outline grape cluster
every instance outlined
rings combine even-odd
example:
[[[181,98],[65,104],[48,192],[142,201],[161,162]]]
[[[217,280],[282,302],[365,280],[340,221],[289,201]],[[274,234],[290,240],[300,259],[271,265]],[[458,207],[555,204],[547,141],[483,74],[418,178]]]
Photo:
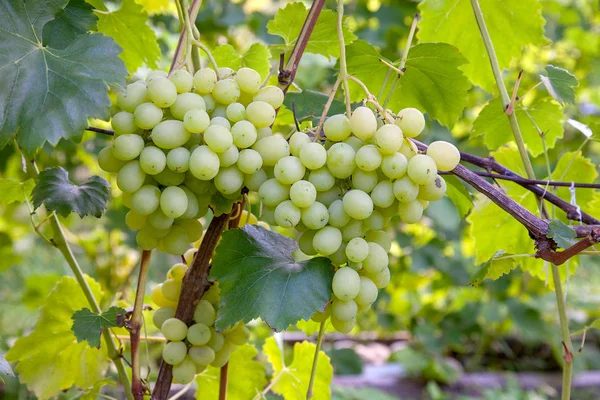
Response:
[[[339,332],[349,332],[355,324],[357,312],[367,310],[377,298],[379,288],[385,287],[390,282],[389,259],[391,240],[386,230],[391,218],[397,214],[404,223],[415,223],[421,220],[424,211],[430,201],[439,200],[445,195],[446,183],[437,171],[450,171],[460,162],[460,154],[452,144],[440,141],[431,144],[426,154],[419,154],[407,138],[419,136],[426,123],[421,112],[413,108],[402,109],[393,124],[385,124],[368,108],[363,106],[356,109],[349,118],[342,114],[332,116],[324,122],[325,145],[315,142],[307,133],[297,132],[289,139],[289,146],[272,144],[269,149],[273,166],[264,167],[258,192],[263,208],[263,219],[270,224],[300,230],[298,259],[319,255],[329,257],[337,268],[332,283],[334,298],[324,313],[318,312],[312,318],[319,323],[330,316],[333,325]]]
[[[229,199],[239,199],[242,187],[257,188],[264,174],[262,167],[274,165],[278,160],[277,148],[287,148],[287,142],[280,136],[273,136],[270,127],[283,100],[283,92],[276,86],[261,87],[262,81],[259,73],[249,67],[236,70],[221,68],[216,72],[208,67],[197,71],[193,76],[185,70],[177,70],[168,77],[163,71],[152,71],[145,80],[131,83],[117,98],[116,105],[120,110],[110,119],[115,135],[111,145],[101,150],[98,156],[99,167],[108,172],[117,173],[117,185],[122,192],[125,205],[130,209],[125,220],[130,228],[137,230],[137,243],[144,251],[156,248],[175,255],[182,255],[191,243],[201,238],[203,228],[198,219],[206,213],[217,194]]]
[[[222,332],[218,332],[214,325],[220,297],[218,285],[214,284],[203,296],[196,307],[193,322],[190,326],[175,317],[175,312],[181,291],[182,280],[197,249],[191,248],[184,255],[187,265],[183,263],[174,264],[167,273],[167,280],[153,288],[151,295],[152,301],[160,308],[154,312],[153,323],[161,332],[168,341],[163,350],[162,355],[164,362],[173,366],[173,381],[177,383],[186,384],[190,382],[209,365],[219,368],[226,364],[236,346],[243,345],[248,340],[249,332],[245,325],[241,322]]]

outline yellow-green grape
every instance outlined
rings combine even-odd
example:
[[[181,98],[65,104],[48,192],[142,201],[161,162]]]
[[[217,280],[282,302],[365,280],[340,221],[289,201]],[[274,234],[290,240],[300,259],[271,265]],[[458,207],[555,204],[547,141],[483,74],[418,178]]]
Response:
[[[370,193],[374,189],[378,182],[378,176],[376,171],[365,171],[360,169],[356,169],[352,175],[352,185],[354,189],[360,190],[366,193]]]
[[[163,359],[167,364],[174,365],[181,363],[185,358],[187,354],[187,347],[184,342],[178,341],[174,341],[166,344],[163,348],[162,355]]]
[[[212,93],[213,98],[220,104],[227,105],[237,101],[240,95],[240,88],[234,79],[222,79],[216,83]]]
[[[354,136],[350,136],[344,140],[343,143],[350,145],[355,151],[356,153],[364,144],[364,142],[360,139]]]
[[[143,149],[140,154],[139,164],[143,171],[150,175],[157,175],[165,169],[167,161],[166,156],[163,151],[158,148],[154,146],[148,146]]]
[[[356,271],[361,271],[362,269],[362,263],[360,262],[355,262],[348,260],[347,265],[348,267],[353,269]]]
[[[184,182],[186,175],[185,173],[180,173],[173,171],[168,168],[166,168],[158,174],[153,176],[154,180],[159,184],[163,186],[177,186]]]
[[[156,104],[149,102],[140,104],[134,111],[133,116],[133,121],[137,127],[147,130],[154,128],[163,118],[163,110],[155,105]]]
[[[138,129],[134,122],[134,118],[133,114],[123,111],[122,111],[112,116],[111,121],[111,125],[116,136],[124,134],[132,134]]]
[[[300,249],[303,253],[312,256],[318,254],[314,248],[313,243],[313,238],[316,233],[315,231],[307,230],[301,234],[298,240],[298,244]]]
[[[191,91],[193,84],[193,76],[186,70],[181,69],[179,70],[173,71],[169,79],[175,86],[178,93],[183,93]]]
[[[147,221],[147,216],[142,214],[137,213],[135,210],[131,210],[126,214],[125,221],[128,227],[134,230],[138,230],[142,229],[145,225]]]
[[[181,263],[175,263],[169,270],[167,274],[167,278],[175,280],[177,281],[181,281],[185,275],[188,269],[188,265]]]
[[[251,191],[258,192],[262,184],[268,180],[267,174],[264,169],[260,169],[251,174],[245,175],[244,180],[244,186],[246,187]],[[238,167],[241,171],[241,169],[238,158]],[[241,155],[243,151],[239,154]]]
[[[157,77],[148,82],[147,92],[150,100],[158,107],[163,108],[170,107],[176,101],[177,95],[177,90],[174,84],[166,78]]]
[[[219,171],[220,165],[220,161],[218,155],[214,152],[206,145],[202,145],[193,151],[190,158],[190,172],[198,179],[207,181],[213,179]]]
[[[222,346],[219,350],[215,352],[215,358],[211,364],[210,365],[216,368],[220,368],[224,366],[229,360],[232,351],[232,347],[225,345],[227,346]]]
[[[364,227],[369,230],[378,230],[383,229],[391,217],[384,217],[382,213],[378,210],[374,210],[370,217],[364,220]],[[393,203],[390,207],[394,207],[397,211],[397,204]],[[396,200],[393,201],[396,202]]]
[[[369,251],[369,247],[367,242],[364,238],[356,237],[349,241],[346,248],[346,254],[349,260],[358,263],[362,262],[368,255]]]
[[[357,305],[353,300],[349,300],[345,301],[337,298],[333,300],[332,305],[331,312],[332,318],[342,321],[350,321],[355,320],[356,316],[358,310]],[[360,279],[356,271],[349,269],[357,274],[357,279],[360,283]]]
[[[278,205],[275,209],[274,215],[275,221],[279,226],[287,228],[294,227],[300,222],[301,212],[299,208],[295,206],[293,202],[289,200],[285,200]]]
[[[237,122],[233,125],[231,129],[231,133],[233,138],[233,144],[241,149],[247,148],[251,146],[256,142],[257,138],[257,131],[253,124],[246,120],[242,120]]]
[[[368,218],[373,211],[374,207],[373,202],[370,196],[366,193],[360,190],[354,189],[349,191],[344,195],[343,200],[344,211],[351,217],[358,220],[362,220]]]
[[[347,321],[340,320],[332,316],[331,321],[333,326],[338,332],[343,333],[348,333],[353,329],[356,322],[356,319],[354,319]]]
[[[409,161],[412,158],[417,154],[417,150],[415,146],[409,141],[408,140],[404,140],[402,145],[400,149],[399,148],[399,153],[403,154]]]
[[[172,171],[177,172],[186,172],[189,168],[189,162],[190,154],[189,150],[183,147],[179,147],[169,151],[167,155],[166,160],[167,165]]]
[[[211,121],[210,125],[218,125],[223,127],[230,131],[231,128],[231,124],[228,119],[223,116],[218,116],[217,113],[218,109],[213,112],[213,117]],[[223,109],[223,114],[225,112]],[[220,107],[219,110],[222,110]]]
[[[368,277],[374,282],[378,289],[386,288],[385,287],[389,284],[391,276],[389,268],[386,268],[381,271],[377,273],[373,274],[369,274]]]
[[[263,161],[259,153],[254,150],[250,149],[243,149],[239,154],[237,161],[237,166],[239,170],[248,176],[251,176],[261,169]]]
[[[244,120],[245,116],[245,108],[243,104],[236,102],[235,102],[228,105],[225,113],[228,120],[234,123]]]
[[[218,125],[210,125],[204,133],[204,139],[209,148],[216,153],[221,153],[225,151],[233,144],[233,140],[231,132],[226,128],[222,126]]]
[[[219,69],[218,67],[218,72],[220,79],[223,79],[228,78],[234,76],[235,71],[231,68],[227,67],[220,67]]]
[[[297,207],[304,208],[308,207],[315,202],[317,193],[316,189],[313,184],[308,181],[304,180],[300,180],[291,185],[290,191],[290,199]]]
[[[149,216],[149,223],[155,228],[161,230],[169,229],[172,225],[174,221],[174,218],[169,217],[165,215],[163,211],[159,208]]]
[[[331,174],[327,168],[320,168],[309,173],[308,181],[314,185],[318,192],[323,192],[329,190],[334,186],[335,182],[335,177]]]
[[[216,313],[213,306],[210,302],[205,299],[200,300],[195,309],[194,316],[194,322],[203,324],[207,326],[211,326],[214,324],[216,317]],[[205,296],[209,293],[207,292]]]
[[[260,199],[263,204],[270,207],[274,207],[281,203],[289,198],[289,185],[284,185],[279,182],[274,178],[272,178],[264,182],[260,187],[258,193]]]
[[[375,116],[373,112],[367,107],[362,106],[355,109],[350,119],[350,125],[352,133],[357,137],[363,140],[367,140],[373,137],[377,129],[377,121]]]
[[[386,124],[377,130],[374,136],[374,140],[380,152],[385,155],[395,154],[401,147],[404,139],[402,133],[401,129],[397,126],[392,124]]]
[[[458,149],[452,144],[448,142],[444,141],[435,141],[430,144],[427,150],[427,156],[431,157],[435,161],[438,170],[443,171],[450,171],[456,167],[460,161],[460,153]]]
[[[377,231],[369,231],[366,235],[365,240],[368,242],[373,242],[378,244],[387,252],[389,252],[391,248],[391,243],[392,243],[390,235],[386,232],[382,230]]]
[[[266,127],[262,128],[258,128],[257,131],[257,141],[261,139],[266,137],[273,136],[273,133],[271,128],[269,127]]]
[[[202,237],[203,233],[203,227],[200,221],[192,218],[192,219],[177,220],[177,225],[182,227],[187,235],[187,242],[194,242],[198,240]]]
[[[317,310],[313,315],[311,318],[314,322],[321,323],[327,320],[331,314],[331,303],[329,303],[323,312]]]
[[[262,101],[254,101],[246,107],[246,119],[250,121],[256,128],[263,128],[272,125],[274,121],[276,116],[275,109],[271,105],[266,102]]]
[[[179,120],[183,120],[185,115],[188,111],[194,109],[203,110],[207,109],[203,98],[199,95],[195,93],[183,93],[178,95],[176,100],[174,104],[170,106],[171,115],[175,118]]]
[[[282,136],[277,135],[262,138],[255,143],[252,148],[260,154],[263,160],[263,165],[268,166],[274,166],[281,159],[290,155],[290,147],[287,141]]]
[[[162,284],[157,284],[151,291],[151,299],[153,303],[160,307],[169,307],[174,309],[177,307],[177,303],[165,299],[162,293]],[[143,232],[143,229],[142,231],[139,232]],[[162,324],[161,327],[162,329]]]
[[[371,304],[377,299],[378,293],[378,288],[372,280],[367,277],[361,276],[360,279],[360,289],[358,294],[354,300],[359,306],[366,306]]]
[[[394,195],[400,202],[405,203],[411,202],[417,198],[419,191],[419,186],[412,181],[408,176],[406,176],[393,182],[393,191]]]
[[[423,204],[418,200],[414,200],[406,203],[399,203],[398,208],[398,213],[402,221],[406,223],[415,223],[419,222],[422,218],[423,212],[424,211]]]
[[[121,92],[117,96],[117,106],[123,110],[128,112],[133,113],[138,106],[146,101],[147,97],[147,89],[145,84],[139,82],[135,82],[126,86],[126,90]]]
[[[171,149],[183,146],[189,139],[191,134],[185,127],[183,122],[176,120],[166,120],[155,126],[152,131],[151,138],[156,145],[157,146],[164,149]]]
[[[184,124],[184,128],[190,132],[196,134],[204,132],[208,128],[210,124],[210,118],[208,114],[205,110],[195,109],[191,109],[185,113],[183,120]]]
[[[210,328],[211,334],[210,338],[206,345],[211,348],[216,352],[217,352],[223,347],[224,343],[224,337],[221,333],[217,332],[214,328]]]
[[[327,152],[327,166],[332,175],[340,179],[345,179],[351,176],[356,167],[355,158],[355,151],[350,145],[343,143],[337,143],[331,146]]]
[[[300,157],[300,153],[302,148],[307,144],[312,143],[312,139],[304,132],[295,132],[289,139],[290,148],[290,152],[293,156]]]
[[[342,243],[342,235],[340,230],[332,226],[326,226],[315,233],[313,240],[313,246],[315,250],[319,253],[324,256],[330,255],[334,253],[338,250]]]
[[[174,365],[172,370],[173,382],[176,383],[185,385],[191,383],[195,377],[196,373],[196,365],[190,357],[186,357],[180,364]]]
[[[411,137],[409,138],[417,137],[423,130],[425,126],[425,122],[423,114],[418,110],[414,108],[405,108],[398,113],[396,119],[394,123],[400,127],[405,137]]]
[[[161,209],[166,216],[172,218],[177,218],[184,214],[188,206],[188,201],[187,196],[184,190],[178,187],[174,186],[169,186],[162,191],[160,199],[160,205]]]
[[[214,99],[211,94],[205,94],[207,95],[202,95],[203,100],[204,99],[206,107],[206,111],[209,113],[212,113],[217,107],[217,105]]]
[[[133,159],[123,166],[119,171],[117,175],[117,185],[121,191],[131,193],[137,191],[143,184],[146,177],[146,173],[142,170],[138,161]]]
[[[181,293],[181,288],[182,282],[179,280],[167,279],[161,286],[162,293],[165,298],[170,301],[176,302],[179,298]]]
[[[322,228],[328,224],[329,218],[329,213],[327,207],[321,203],[315,201],[308,207],[301,210],[301,222],[309,229],[313,230],[317,230]]]
[[[164,307],[157,309],[153,314],[153,324],[154,324],[156,328],[161,329],[162,325],[167,319],[172,318],[175,316],[175,309],[170,307]]]
[[[242,91],[249,93],[254,93],[258,91],[262,83],[261,77],[259,73],[253,69],[244,67],[239,69],[236,74],[236,81]]]
[[[189,248],[184,254],[184,258],[187,265],[190,266],[195,256],[198,251],[198,249],[194,248]]]
[[[271,105],[274,109],[278,109],[283,103],[284,97],[284,93],[279,87],[275,86],[266,86],[258,91],[253,98],[254,101],[263,101]]]
[[[173,255],[182,255],[186,251],[189,246],[189,241],[188,236],[185,230],[181,226],[174,225],[170,229],[166,236],[162,240],[164,247],[164,251],[165,251]]]
[[[102,149],[98,154],[98,164],[103,171],[108,172],[115,173],[119,171],[126,162],[118,159],[113,155],[112,150],[112,145],[110,145]]]
[[[410,159],[408,163],[407,173],[412,181],[419,185],[424,185],[433,180],[437,175],[437,167],[435,161],[430,157],[426,155],[419,154]]]
[[[307,168],[313,170],[319,169],[325,165],[327,161],[327,151],[321,144],[317,143],[308,143],[304,144],[299,153],[299,157],[303,165]]]
[[[367,274],[376,274],[382,271],[388,267],[389,262],[389,258],[387,253],[383,247],[378,244],[374,242],[368,242],[369,252],[367,256],[363,261],[363,268]]]
[[[350,217],[344,209],[343,201],[339,199],[332,202],[329,206],[328,211],[329,215],[329,219],[328,223],[332,226],[337,228],[341,228],[350,222]]]
[[[179,217],[182,219],[189,219],[197,217],[200,210],[200,205],[197,197],[191,190],[184,186],[181,187],[185,193],[188,201],[188,205],[185,212]]]
[[[240,323],[233,329],[229,332],[225,334],[225,341],[231,343],[235,345],[240,346],[244,344],[249,340],[250,332],[244,323]]]
[[[343,114],[338,114],[330,117],[326,120],[323,126],[323,130],[326,137],[330,140],[335,142],[344,140],[350,136],[351,132],[351,127],[350,120]]]
[[[226,168],[222,168],[215,177],[214,180],[215,187],[222,193],[226,195],[230,195],[238,192],[242,187],[244,179],[243,173],[235,166],[231,166]]]
[[[216,84],[217,80],[217,76],[214,70],[208,68],[204,68],[197,71],[194,75],[193,79],[193,83],[196,92],[203,94],[208,94],[212,92]]]
[[[146,80],[146,82],[150,82],[155,79],[160,78],[167,78],[168,76],[167,72],[160,70],[154,70],[156,71],[152,71],[147,75]]]
[[[161,332],[165,338],[172,342],[181,341],[185,338],[187,334],[188,328],[184,322],[176,318],[170,318],[165,320],[161,328]]]
[[[206,366],[213,362],[215,358],[215,353],[213,349],[207,346],[194,346],[189,349],[188,354],[195,364],[202,366]]]
[[[362,237],[365,235],[366,231],[363,220],[358,220],[352,219],[342,228],[342,236],[344,241],[349,241],[354,238],[358,237]]]
[[[225,152],[219,154],[220,164],[221,168],[229,167],[237,163],[239,156],[240,153],[238,149],[235,145],[231,145]]]
[[[327,191],[322,192],[318,192],[316,201],[318,201],[328,207],[335,201],[341,198],[343,193],[341,188],[339,186],[335,186]]]
[[[393,180],[398,179],[405,175],[407,169],[408,161],[406,157],[402,153],[396,152],[396,153],[384,156],[382,160],[381,167],[381,171],[389,178]]]
[[[430,201],[434,201],[439,200],[445,196],[446,190],[446,183],[444,179],[438,175],[435,179],[425,185],[420,186],[418,197],[421,200]]]
[[[158,246],[158,238],[149,231],[141,229],[136,235],[136,241],[139,247],[143,250],[152,250]]]
[[[208,343],[211,337],[211,331],[207,325],[197,323],[193,325],[188,328],[187,336],[187,340],[194,346],[202,346]]]
[[[131,209],[139,214],[144,215],[149,215],[153,213],[159,206],[160,194],[160,190],[156,186],[152,185],[144,185],[132,195],[131,204]]]
[[[397,215],[398,200],[396,199],[393,203],[393,204],[386,208],[380,209],[378,210],[386,221],[386,225],[389,220]],[[383,228],[381,228],[376,229],[379,230]],[[368,228],[371,229],[375,229],[373,228]]]
[[[346,301],[354,299],[358,295],[360,288],[360,277],[356,271],[348,267],[342,267],[336,271],[333,278],[332,285],[333,292],[338,299]],[[347,319],[346,317],[341,319]]]
[[[382,156],[380,152],[375,145],[365,145],[359,149],[356,153],[355,160],[357,167],[364,171],[373,171],[377,169],[381,164],[382,160]]]
[[[393,185],[391,181],[387,180],[383,180],[378,183],[372,191],[370,195],[374,206],[382,208],[386,208],[392,205],[396,199],[393,190]]]
[[[202,298],[204,300],[208,302],[214,307],[215,307],[219,304],[220,298],[220,291],[219,287],[218,282],[213,282],[213,283],[209,289],[205,292]],[[199,323],[203,323],[207,324],[205,322],[201,322]],[[214,319],[213,322],[214,324]],[[195,321],[198,322],[200,321]]]

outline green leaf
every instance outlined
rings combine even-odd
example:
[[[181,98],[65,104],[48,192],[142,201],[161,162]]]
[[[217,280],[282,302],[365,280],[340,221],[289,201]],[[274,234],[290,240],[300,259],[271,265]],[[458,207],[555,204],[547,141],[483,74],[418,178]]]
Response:
[[[134,0],[143,7],[148,14],[153,15],[158,14],[162,14],[166,13],[169,9],[170,2],[174,9],[176,7],[168,0]]]
[[[122,326],[123,318],[126,312],[123,308],[112,306],[107,311],[100,313],[96,313],[86,308],[76,311],[72,316],[73,324],[72,329],[78,342],[87,341],[91,347],[100,348],[100,343],[101,335],[104,329],[112,327],[118,327]]]
[[[85,343],[78,343],[71,329],[72,323],[71,317],[75,311],[89,305],[77,281],[71,277],[63,277],[48,297],[40,312],[40,315],[34,330],[28,336],[20,337],[6,355],[7,360],[17,364],[15,369],[21,381],[40,399],[48,399],[73,386],[80,388],[87,388],[102,380],[109,361],[105,348],[97,349],[91,348]],[[94,295],[98,299],[102,297],[100,285],[90,278],[86,277]]]
[[[231,199],[224,197],[221,193],[217,191],[211,197],[211,202],[210,206],[215,216],[218,216],[226,213],[230,213],[232,210],[234,202],[235,203],[241,199],[241,195],[235,199]]]
[[[487,53],[469,0],[426,0],[419,4],[420,14],[422,18],[417,35],[420,42],[444,42],[454,45],[467,59],[470,63],[461,68],[472,82],[482,87],[489,92],[495,91],[496,87]],[[546,43],[544,36],[544,20],[542,16],[542,4],[536,0],[480,0],[479,3],[493,44],[500,68],[504,69],[508,67],[512,59],[520,56],[522,48],[527,45],[542,45]]]
[[[391,61],[384,57],[370,44],[363,40],[356,40],[351,44],[346,46],[347,69],[349,74],[354,76],[361,80],[368,88],[371,93],[379,93],[388,70],[388,67],[378,60],[383,59],[389,62]],[[365,98],[365,92],[355,83],[351,81],[349,82],[353,98],[358,99]]]
[[[14,373],[10,364],[6,361],[5,356],[3,352],[0,352],[0,383],[1,381],[1,377],[6,376],[14,376]]]
[[[25,291],[21,298],[21,302],[28,308],[33,310],[42,306],[45,302],[45,300],[56,284],[60,280],[61,276],[57,274],[43,275],[39,275],[32,275],[26,278],[25,283]]]
[[[65,9],[58,12],[56,18],[45,25],[42,32],[43,41],[43,45],[58,49],[62,49],[66,47],[78,36],[85,33],[95,27],[97,18],[92,11],[94,8],[83,0],[70,0]]]
[[[82,219],[85,215],[93,215],[99,218],[106,208],[107,203],[110,198],[110,185],[104,178],[97,176],[92,176],[79,185],[75,185],[69,180],[67,171],[61,167],[56,167],[52,168],[48,168],[39,174],[38,181],[32,193],[33,206],[37,209],[43,202],[48,210],[54,211],[58,214],[66,217],[72,212],[77,212]]]
[[[299,122],[309,119],[319,119],[326,104],[329,96],[322,93],[310,90],[304,90],[301,92],[291,92],[287,93],[284,100],[284,104],[287,109],[292,110],[292,103],[294,104],[296,117]],[[334,99],[329,110],[327,115],[341,114],[345,113],[345,105],[341,100]]]
[[[29,158],[47,141],[55,146],[61,138],[79,140],[90,117],[108,119],[110,102],[108,95],[108,84],[123,84],[127,72],[118,57],[121,50],[112,39],[98,34],[84,34],[77,36],[65,49],[56,49],[42,45],[42,29],[67,5],[67,0],[46,1],[34,0],[28,2],[12,1],[4,4],[3,16],[0,20],[0,40],[3,50],[0,60],[1,79],[0,86],[0,149],[17,136],[17,142]]]
[[[13,245],[13,239],[8,233],[0,231],[0,272],[7,270],[13,266],[19,264],[22,259],[21,255],[16,252]]]
[[[547,148],[553,148],[559,138],[563,138],[563,111],[559,104],[548,98],[538,98],[528,105],[517,103],[515,111],[524,141],[530,154],[535,157],[543,153],[543,143],[536,126],[545,134]],[[484,143],[489,149],[494,150],[509,142],[514,141],[514,137],[500,98],[495,98],[485,105],[473,124],[472,137],[484,136]]]
[[[352,348],[342,348],[338,349],[332,349],[326,353],[330,358],[331,363],[337,376],[346,375],[360,375],[363,371],[363,361],[356,351]]]
[[[292,49],[296,42],[304,22],[308,14],[308,10],[302,2],[294,2],[288,4],[285,8],[279,9],[274,18],[267,23],[267,30],[270,34],[279,36],[284,39],[286,52]],[[307,44],[305,51],[312,53],[321,54],[325,56],[339,57],[339,42],[337,34],[337,14],[331,10],[323,9],[320,14]],[[343,28],[343,33],[345,44],[347,45],[353,42],[357,37],[349,30],[348,26],[344,23]]]
[[[514,255],[507,253],[502,250],[495,252],[494,256],[481,266],[477,273],[474,274],[470,280],[469,285],[478,286],[483,280],[488,279],[496,280],[502,276],[511,272],[517,265]]]
[[[559,247],[563,248],[567,248],[571,246],[577,242],[576,236],[576,232],[572,228],[561,221],[557,219],[550,221],[548,231],[546,236],[549,238],[554,240]]]
[[[240,55],[231,44],[225,44],[215,47],[212,54],[218,67],[227,67],[236,70],[242,67],[242,60]]]
[[[226,231],[216,250],[211,271],[211,277],[219,281],[221,292],[221,299],[216,327],[221,330],[241,321],[247,322],[260,316],[273,330],[280,331],[302,319],[307,319],[318,310],[323,310],[331,295],[331,284],[333,277],[333,269],[330,259],[319,257],[300,262],[294,260],[291,253],[299,247],[294,240],[258,226],[246,224],[243,228]]]
[[[447,197],[451,200],[456,207],[461,217],[465,217],[474,206],[473,199],[471,195],[468,191],[463,183],[457,177],[448,175],[450,176],[444,176],[444,180],[446,181],[447,185],[447,189],[446,193]]]
[[[551,65],[546,66],[547,76],[541,75],[540,77],[542,82],[552,97],[562,104],[568,103],[574,104],[575,100],[575,95],[574,88],[579,85],[577,78],[565,69]]]
[[[215,47],[212,53],[216,63],[220,67],[228,67],[236,70],[243,67],[251,68],[259,72],[263,81],[267,77],[270,67],[270,54],[268,48],[264,45],[260,43],[254,43],[243,56],[238,53],[233,46],[226,44]]]
[[[312,366],[316,348],[314,344],[306,341],[294,344],[293,353],[293,360],[290,365],[285,366],[282,353],[273,337],[269,337],[265,342],[263,348],[263,352],[272,366],[273,370],[272,383],[275,377],[279,377],[277,381],[272,387],[273,392],[282,396],[286,400],[305,400],[307,392]],[[333,376],[333,369],[330,363],[329,357],[321,350],[318,356],[317,367],[313,389],[313,400],[329,400],[331,396],[331,391],[330,387]]]
[[[572,333],[571,334],[572,337],[578,336],[583,334],[585,332],[590,329],[600,329],[600,319],[596,319],[589,325],[584,328]]]
[[[229,360],[228,374],[235,379],[229,379],[227,389],[227,398],[231,400],[244,400],[251,399],[266,386],[267,382],[264,364],[255,360],[258,353],[257,349],[251,344],[246,344],[237,348],[233,351]],[[219,384],[220,368],[209,366],[196,378],[196,382],[201,390],[196,390],[196,399],[201,400],[213,400],[219,397]]]
[[[24,202],[30,196],[33,189],[35,185],[35,181],[33,179],[29,179],[24,182],[21,182],[9,179],[0,179],[0,205],[7,205],[16,202]]]
[[[98,17],[98,31],[112,37],[123,49],[123,51],[120,56],[129,71],[133,72],[139,67],[145,65],[151,68],[157,67],[156,66],[161,54],[154,31],[150,27],[147,22],[148,16],[142,7],[132,0],[121,2],[121,6],[117,11],[97,13]]]

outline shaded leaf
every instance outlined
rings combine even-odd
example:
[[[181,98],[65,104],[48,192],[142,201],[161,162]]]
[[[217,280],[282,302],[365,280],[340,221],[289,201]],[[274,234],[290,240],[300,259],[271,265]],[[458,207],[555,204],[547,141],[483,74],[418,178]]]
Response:
[[[84,0],[70,0],[66,7],[57,14],[55,19],[45,25],[42,32],[44,45],[58,49],[62,49],[66,47],[78,36],[85,33],[95,27],[97,18],[92,12],[93,7]]]
[[[0,179],[0,205],[7,205],[16,202],[24,202],[30,196],[33,189],[35,185],[35,181],[33,179],[29,179],[24,182],[21,182],[9,179]]]
[[[572,337],[578,336],[583,334],[585,332],[590,329],[600,329],[600,319],[596,319],[589,325],[584,328],[579,330],[572,333],[571,334]]]
[[[461,217],[465,217],[474,206],[473,199],[472,195],[468,191],[462,181],[460,181],[457,177],[448,175],[450,176],[444,176],[444,180],[446,181],[447,185],[446,195],[452,202],[456,207]]]
[[[331,284],[333,276],[333,269],[330,259],[319,257],[296,263],[291,253],[299,247],[292,239],[258,226],[246,224],[243,228],[225,231],[216,250],[211,271],[211,277],[219,281],[221,299],[216,327],[221,330],[241,321],[247,322],[260,316],[273,330],[280,331],[302,319],[308,319],[318,310],[323,310],[331,295]]]
[[[123,308],[112,306],[107,311],[100,313],[93,312],[87,308],[81,309],[72,314],[73,323],[72,330],[78,342],[87,341],[91,347],[100,348],[100,343],[101,335],[104,329],[112,327],[117,327],[122,326],[122,318],[126,312]]]
[[[65,217],[72,212],[77,212],[81,218],[87,215],[93,215],[99,218],[106,208],[107,203],[110,197],[110,185],[104,178],[97,176],[93,176],[89,178],[80,185],[75,185],[69,180],[67,171],[61,167],[49,168],[43,171],[39,174],[38,181],[32,193],[33,203],[36,210],[43,203],[48,210],[54,211],[58,214]]]
[[[296,118],[301,122],[308,119],[320,119],[323,110],[329,96],[322,93],[310,90],[305,90],[301,92],[291,92],[287,93],[284,100],[284,104],[288,110],[292,110],[292,102],[294,105]],[[334,99],[328,111],[328,116],[345,113],[345,105],[341,100]]]
[[[573,104],[575,101],[575,95],[574,88],[579,85],[577,78],[565,69],[551,65],[546,66],[547,76],[541,75],[540,76],[542,82],[552,97],[562,104],[568,103]]]
[[[501,250],[495,253],[493,257],[481,266],[477,273],[473,275],[469,283],[471,285],[478,286],[484,279],[490,279],[495,280],[506,274],[510,273],[517,265],[513,254],[509,254]]]
[[[559,247],[563,248],[567,248],[571,246],[577,242],[576,236],[576,232],[569,226],[559,220],[555,219],[550,222],[548,231],[546,236],[549,238],[554,240]]]
[[[360,375],[363,371],[363,363],[361,358],[353,348],[341,348],[339,349],[333,349],[327,352],[327,354],[330,358],[331,363],[337,376],[344,375]]]

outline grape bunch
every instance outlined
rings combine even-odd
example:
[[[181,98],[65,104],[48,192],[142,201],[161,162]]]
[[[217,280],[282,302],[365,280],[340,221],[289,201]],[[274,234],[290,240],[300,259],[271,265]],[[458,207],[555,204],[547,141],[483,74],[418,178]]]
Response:
[[[367,310],[376,299],[380,288],[384,287],[390,282],[389,259],[391,240],[386,230],[392,217],[398,215],[404,223],[419,222],[429,202],[441,199],[446,193],[446,183],[437,171],[450,171],[460,162],[460,154],[452,144],[441,141],[432,143],[425,154],[419,154],[407,138],[418,137],[425,125],[423,114],[418,109],[408,108],[400,111],[394,124],[384,124],[369,107],[357,107],[349,119],[343,114],[331,116],[324,123],[325,145],[315,141],[306,133],[296,132],[290,137],[289,146],[276,143],[275,136],[264,139],[273,141],[264,156],[273,161],[265,166],[256,181],[264,181],[258,188],[258,195],[263,205],[262,218],[270,224],[299,231],[299,251],[294,254],[297,260],[319,255],[329,257],[336,268],[332,286],[334,297],[324,312],[317,312],[312,319],[320,323],[330,316],[335,329],[346,334],[355,324],[357,312]]]
[[[182,280],[192,260],[197,249],[191,248],[184,255],[185,263],[174,264],[167,273],[167,280],[153,288],[151,295],[152,301],[160,308],[155,311],[153,317],[153,322],[169,342],[163,347],[162,356],[164,362],[173,366],[173,379],[175,383],[186,384],[190,382],[209,365],[219,368],[227,363],[233,350],[238,346],[248,342],[249,332],[245,325],[241,322],[221,332],[217,332],[214,325],[220,297],[218,287],[216,283],[206,292],[196,306],[192,323],[190,326],[175,317],[176,307],[180,297]]]
[[[123,193],[124,204],[130,209],[126,217],[127,226],[137,231],[137,244],[146,251],[155,248],[176,255],[184,254],[190,243],[201,238],[203,228],[199,220],[220,196],[230,199],[240,198],[242,187],[257,188],[264,174],[262,166],[273,166],[278,160],[278,153],[272,149],[287,147],[287,142],[280,136],[273,136],[270,126],[274,121],[277,109],[283,103],[283,92],[276,86],[261,87],[262,81],[259,73],[247,67],[234,71],[229,68],[219,68],[218,73],[209,68],[202,68],[193,75],[184,70],[177,70],[169,76],[162,71],[151,72],[146,79],[131,83],[117,97],[116,105],[120,111],[110,118],[115,137],[110,145],[101,150],[98,156],[99,166],[105,171],[117,174],[117,185]]]

